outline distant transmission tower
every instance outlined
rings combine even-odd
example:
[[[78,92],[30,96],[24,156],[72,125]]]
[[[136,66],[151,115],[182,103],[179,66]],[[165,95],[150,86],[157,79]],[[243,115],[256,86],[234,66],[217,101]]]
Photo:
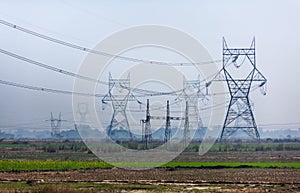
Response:
[[[145,120],[141,120],[143,124],[142,133],[142,140],[144,143],[145,150],[146,149],[148,149],[148,144],[152,139],[151,125],[150,121],[151,117],[149,107],[149,99],[147,99],[147,105],[146,114],[146,118]]]
[[[165,136],[164,141],[166,144],[169,140],[170,141],[172,135],[171,132],[171,124],[170,120],[183,120],[186,118],[184,117],[174,117],[170,116],[170,107],[169,100],[167,100],[167,104],[166,115],[165,120],[166,118]]]
[[[169,100],[167,100],[167,104],[166,117],[166,121],[165,132],[165,136],[164,141],[165,143],[169,141],[171,137],[171,130],[170,117],[170,113]]]
[[[89,109],[88,108],[88,104],[86,103],[79,103],[78,106],[78,112],[80,116],[80,125],[86,124],[86,117],[88,113]]]
[[[149,99],[147,99],[147,103],[146,118],[145,120],[141,120],[143,124],[143,140],[146,144],[145,145],[148,149],[148,142],[152,139],[152,135],[150,121],[151,119],[156,120],[166,120],[165,132],[164,141],[166,144],[171,138],[171,120],[183,120],[186,118],[184,117],[171,117],[170,114],[170,107],[169,100],[167,100],[167,103],[166,116],[152,116],[150,115],[149,104]]]
[[[62,120],[61,117],[61,112],[59,113],[59,117],[60,118],[56,119],[53,117],[53,113],[51,111],[51,115],[50,120],[46,120],[46,121],[50,121],[52,131],[51,129],[51,136],[56,138],[60,138],[61,137],[61,133],[60,129],[61,127],[61,123],[62,121],[66,121],[67,120]]]
[[[132,135],[126,113],[126,109],[127,107],[128,101],[137,101],[140,105],[141,103],[134,96],[131,92],[130,87],[130,75],[125,79],[113,79],[110,73],[109,74],[108,94],[102,99],[102,103],[105,104],[109,101],[112,102],[113,109],[113,113],[111,121],[109,127],[108,125],[107,133],[110,138],[112,138],[112,131],[115,130],[125,130],[129,133],[130,139],[132,139]]]
[[[224,77],[216,79],[215,81],[226,81],[228,86],[229,92],[231,97],[226,115],[225,121],[223,126],[221,135],[219,140],[221,141],[229,137],[235,133],[239,130],[242,130],[250,136],[260,141],[260,137],[254,117],[249,98],[249,95],[252,85],[257,82],[259,87],[264,88],[267,80],[256,67],[255,46],[255,40],[254,38],[250,47],[251,48],[228,48],[227,43],[223,37],[223,66],[222,70],[224,73]],[[246,60],[252,68],[245,78],[236,78],[231,75],[229,71],[230,64],[234,64],[235,67],[238,68],[245,63]],[[239,57],[243,57],[244,59],[241,63],[237,62]]]
[[[199,114],[198,113],[198,104],[199,100],[204,100],[205,98],[204,94],[201,92],[200,79],[196,80],[188,80],[190,81],[184,80],[183,83],[183,91],[180,95],[179,98],[181,98],[185,100],[186,104],[186,109],[185,113],[189,112],[193,112],[188,114],[184,115],[188,119],[185,119],[185,124],[183,132],[183,137],[184,137],[183,141],[185,145],[190,139],[190,127],[196,127],[193,129],[198,129],[203,127],[203,123],[201,118]],[[190,125],[191,121],[192,121],[196,122]],[[187,117],[191,117],[193,119],[190,119]]]
[[[80,118],[80,120],[78,124],[75,123],[74,126],[76,131],[78,132],[78,128],[89,128],[89,126],[87,122],[86,123],[86,118],[88,114],[88,104],[86,103],[79,103],[78,105],[78,109],[77,113],[79,114]]]
[[[189,126],[190,128],[189,119],[189,105],[187,100],[186,103],[185,115],[184,119],[185,121],[184,124],[183,140],[183,144],[186,145],[187,145],[189,140],[190,140],[190,133]]]

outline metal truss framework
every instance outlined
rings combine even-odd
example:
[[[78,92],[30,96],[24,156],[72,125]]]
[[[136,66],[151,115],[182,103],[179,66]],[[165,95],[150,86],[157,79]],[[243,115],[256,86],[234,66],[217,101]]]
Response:
[[[77,125],[75,122],[74,127],[77,132],[79,127],[81,128],[84,127],[89,128],[89,126],[86,121],[86,118],[88,114],[88,104],[86,103],[79,103],[78,105],[78,109],[77,113],[79,114],[80,118],[80,120],[78,124]]]
[[[78,112],[77,112],[80,116],[80,125],[86,124],[86,118],[89,110],[88,108],[88,104],[86,103],[79,103],[78,106]]]
[[[143,138],[142,138],[144,142],[145,148],[148,148],[148,143],[151,141],[152,137],[151,127],[150,120],[166,120],[165,132],[164,141],[166,144],[171,138],[171,120],[187,120],[188,122],[188,118],[186,117],[174,117],[170,116],[170,107],[169,100],[167,100],[167,104],[166,115],[165,117],[159,116],[152,116],[150,115],[149,104],[149,99],[147,99],[147,104],[146,119],[142,120],[141,120],[143,124]],[[186,112],[185,115],[187,115],[190,113]],[[188,106],[187,109],[185,110],[188,110]],[[188,124],[187,125],[188,127]]]
[[[183,136],[183,144],[186,145],[187,145],[189,140],[190,140],[190,131],[189,126],[190,128],[189,117],[189,104],[187,100],[186,102],[185,117]]]
[[[129,135],[130,135],[130,139],[132,139],[132,135],[126,113],[126,109],[127,107],[128,101],[136,101],[140,104],[141,104],[134,96],[131,92],[130,87],[130,75],[125,79],[113,79],[110,73],[109,74],[108,94],[102,99],[102,103],[105,104],[108,102],[111,102],[113,107],[113,113],[112,118],[110,124],[107,129],[107,132],[108,136],[112,138],[112,131],[116,129],[117,130],[123,129],[128,131]]]
[[[142,131],[143,131],[142,135],[142,139],[146,148],[148,148],[148,144],[152,138],[151,126],[150,121],[152,119],[165,119],[166,121],[165,131],[164,142],[168,142],[171,137],[171,120],[184,120],[183,137],[183,142],[185,146],[190,139],[190,129],[191,125],[195,127],[203,127],[202,120],[198,113],[198,103],[199,99],[204,99],[205,97],[201,91],[200,80],[190,80],[189,81],[183,80],[183,91],[178,98],[184,99],[186,107],[184,117],[171,117],[170,112],[169,101],[167,101],[166,117],[151,116],[149,108],[149,99],[147,99],[146,119],[142,120],[143,126]],[[193,125],[195,121],[198,125]],[[193,113],[190,113],[190,109],[191,109]],[[192,116],[192,119],[188,118]],[[192,120],[192,125],[191,123]]]
[[[60,138],[61,136],[60,127],[61,129],[61,122],[65,121],[67,120],[62,120],[61,117],[61,111],[59,114],[59,118],[57,119],[53,117],[53,113],[51,111],[51,115],[50,120],[46,120],[46,121],[50,121],[51,127],[51,136],[56,138]]]
[[[222,130],[220,141],[231,136],[239,130],[243,130],[245,132],[251,137],[256,138],[259,142],[260,137],[254,117],[250,102],[249,97],[250,90],[254,83],[256,83],[261,87],[265,85],[267,80],[256,67],[255,46],[255,40],[254,38],[250,47],[251,48],[228,48],[227,43],[223,37],[223,66],[222,70],[224,73],[224,77],[216,79],[216,81],[226,81],[228,86],[229,92],[231,97],[226,115],[225,121]],[[252,69],[245,79],[236,79],[231,76],[227,69],[230,63],[233,63],[237,68],[241,67],[237,64],[237,60],[239,56],[244,56],[250,63]]]
[[[148,144],[152,139],[151,123],[150,122],[151,117],[150,113],[149,104],[149,99],[147,99],[146,115],[146,119],[145,120],[141,120],[143,124],[142,131],[142,140],[144,143],[145,150],[146,149],[148,149]]]
[[[193,120],[197,122],[197,125],[193,125],[194,127],[198,127],[196,129],[203,127],[203,123],[201,118],[199,114],[198,113],[198,102],[199,100],[203,100],[205,97],[203,93],[201,91],[200,79],[196,80],[188,80],[190,81],[184,80],[183,83],[183,91],[180,95],[179,98],[181,98],[185,100],[186,104],[185,117],[186,117],[184,125],[183,136],[183,140],[184,144],[188,144],[187,143],[190,139],[190,131],[191,121]],[[189,117],[193,117],[193,119],[189,119]],[[188,113],[191,112],[193,113]]]

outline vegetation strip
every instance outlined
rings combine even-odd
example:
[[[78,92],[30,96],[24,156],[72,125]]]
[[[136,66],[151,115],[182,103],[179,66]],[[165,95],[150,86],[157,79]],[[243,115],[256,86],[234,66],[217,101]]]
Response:
[[[58,171],[77,170],[98,169],[104,169],[111,168],[113,167],[109,164],[105,162],[99,162],[93,161],[95,162],[79,161],[63,161],[45,160],[47,161],[41,160],[0,160],[0,171],[53,171]]]
[[[45,160],[47,161],[39,160],[0,160],[0,171],[4,172],[11,171],[60,171],[77,170],[100,169],[109,169],[113,167],[113,166],[105,162],[89,161],[63,161]],[[152,167],[160,165],[163,165],[159,167],[166,168],[174,167],[181,168],[179,167],[186,168],[296,168],[300,169],[300,163],[296,162],[290,162],[284,163],[280,162],[170,162],[165,164],[146,162],[148,163],[135,162],[130,163],[115,163],[113,164],[122,167]]]

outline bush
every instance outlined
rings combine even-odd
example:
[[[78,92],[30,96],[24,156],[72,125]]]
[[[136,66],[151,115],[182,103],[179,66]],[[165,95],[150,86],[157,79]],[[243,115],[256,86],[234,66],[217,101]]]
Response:
[[[46,152],[53,153],[55,153],[57,151],[55,147],[49,146],[50,147],[46,147]]]

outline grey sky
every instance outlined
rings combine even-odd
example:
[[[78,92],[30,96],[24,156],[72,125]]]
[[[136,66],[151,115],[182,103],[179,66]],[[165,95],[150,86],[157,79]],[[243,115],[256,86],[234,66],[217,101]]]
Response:
[[[88,1],[71,0],[55,1],[21,0],[12,0],[8,1],[0,1],[0,18],[16,24],[47,35],[88,47],[93,47],[100,41],[114,32],[132,26],[150,24],[165,25],[184,31],[199,40],[208,50],[214,59],[221,59],[222,36],[226,37],[229,46],[245,47],[251,44],[252,36],[256,36],[257,60],[257,68],[268,78],[268,89],[266,97],[261,95],[258,90],[250,96],[255,104],[255,116],[258,123],[289,123],[300,122],[300,90],[299,86],[300,78],[300,60],[298,50],[300,42],[300,1],[294,0],[287,0],[219,1],[215,0],[205,1],[183,1],[177,0],[155,1],[142,1],[138,0],[126,1],[119,0],[103,1]],[[43,120],[49,118],[51,110],[55,115],[61,111],[64,117],[68,120],[72,120],[71,96],[36,92],[0,85],[1,92],[0,111],[0,126],[10,125],[15,126],[21,123],[28,123],[39,122],[36,127],[48,125]],[[7,27],[0,25],[0,48],[61,68],[74,72],[77,71],[86,54],[82,52],[51,43],[25,34]],[[0,54],[1,67],[0,74],[0,79],[33,85],[68,90],[72,90],[73,79],[31,65]]]

